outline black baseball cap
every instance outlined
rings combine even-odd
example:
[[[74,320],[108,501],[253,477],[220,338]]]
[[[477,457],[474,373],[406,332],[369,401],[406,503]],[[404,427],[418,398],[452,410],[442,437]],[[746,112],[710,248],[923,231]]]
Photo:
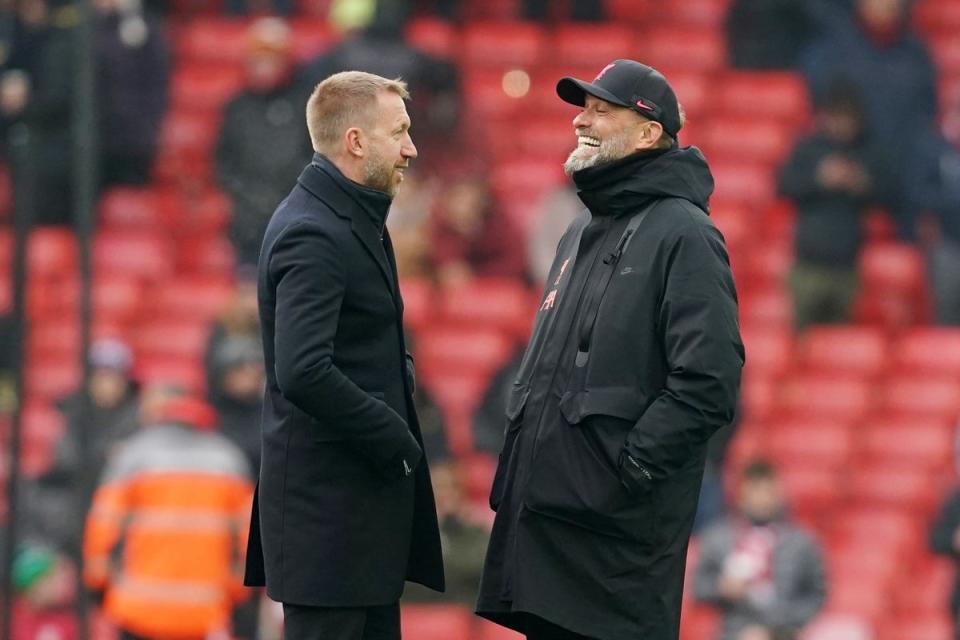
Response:
[[[571,77],[564,77],[557,83],[556,92],[563,101],[579,106],[584,106],[586,93],[619,106],[630,108],[647,118],[659,122],[670,137],[676,137],[681,125],[678,102],[675,93],[663,75],[654,68],[632,60],[618,59],[605,66],[591,83]]]

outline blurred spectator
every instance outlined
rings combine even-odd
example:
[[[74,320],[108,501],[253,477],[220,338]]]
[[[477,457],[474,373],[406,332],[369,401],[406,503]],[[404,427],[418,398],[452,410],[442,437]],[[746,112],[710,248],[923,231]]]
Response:
[[[453,178],[444,189],[432,214],[431,245],[434,262],[440,284],[455,287],[475,277],[497,277],[526,279],[526,262],[522,235],[509,218],[500,214],[484,176],[473,173]]]
[[[100,474],[118,444],[138,429],[137,383],[131,377],[133,358],[129,347],[118,340],[106,339],[93,343],[89,354],[91,373],[88,386],[62,402],[61,409],[65,417],[65,432],[56,444],[53,461],[49,469],[38,478],[35,485],[26,489],[34,495],[27,507],[30,528],[43,535],[45,540],[61,551],[79,554],[83,518]]]
[[[205,369],[207,373],[207,389],[214,389],[217,385],[217,381],[213,375],[214,369],[213,357],[224,342],[231,338],[241,338],[261,343],[257,294],[257,276],[256,267],[249,265],[242,265],[237,271],[235,288],[232,298],[211,327],[205,352]]]
[[[807,44],[813,32],[813,24],[806,9],[807,0],[734,0],[730,7],[725,23],[730,62],[733,67],[744,69],[787,69],[795,66],[799,55]]]
[[[229,14],[234,16],[247,14],[258,15],[269,14],[279,16],[289,16],[293,13],[296,4],[295,0],[227,0],[226,5],[226,9]]]
[[[226,438],[212,431],[216,425],[213,409],[194,398],[171,399],[160,412],[158,422],[146,426],[122,446],[105,470],[88,516],[84,544],[84,579],[88,588],[103,596],[104,613],[120,628],[123,639],[195,639],[230,638],[230,614],[234,606],[249,595],[241,585],[242,558],[247,531],[253,488],[250,469],[242,452]],[[114,551],[119,546],[125,550],[119,557]]]
[[[431,251],[428,227],[429,217],[437,196],[437,181],[428,179],[418,170],[411,168],[405,172],[403,186],[394,198],[387,220],[387,225],[393,245],[400,278],[417,277],[432,279],[434,274],[430,255]]]
[[[929,542],[930,549],[935,553],[946,556],[952,559],[957,567],[960,567],[960,488],[955,488],[949,495],[942,506],[930,529]],[[958,575],[950,600],[950,613],[956,629],[956,637],[960,638],[960,575]]]
[[[96,30],[97,94],[100,124],[101,183],[107,185],[120,183],[141,185],[149,182],[162,120],[168,104],[170,65],[170,53],[159,22],[141,12],[140,0],[94,0],[97,16]]]
[[[76,59],[75,31],[80,16],[71,0],[27,1],[21,15],[30,32],[29,37],[15,42],[15,46],[28,47],[28,52],[16,49],[10,55],[19,67],[5,74],[0,82],[0,112],[8,126],[19,123],[26,126],[30,134],[32,181],[25,181],[24,167],[17,162],[10,166],[17,189],[28,189],[36,224],[63,224],[72,220],[72,187],[70,173],[72,162],[72,106]]]
[[[905,205],[903,176],[913,156],[918,131],[924,131],[933,125],[937,110],[935,70],[928,49],[909,27],[909,3],[905,0],[856,0],[854,13],[849,12],[842,3],[818,1],[814,3],[824,18],[822,33],[803,56],[801,65],[816,102],[822,100],[839,77],[857,88],[862,96],[867,135],[876,142],[874,152],[883,168],[885,183],[892,187],[884,192],[884,203],[896,217],[901,238],[908,240],[915,239],[914,221]],[[911,133],[904,133],[900,127],[901,123],[910,123]]]
[[[576,194],[576,190],[572,186],[564,185],[546,193],[534,218],[535,226],[527,237],[527,258],[528,268],[535,284],[541,285],[545,282],[553,262],[558,244],[565,231],[576,217],[586,209]]]
[[[248,338],[230,337],[220,343],[212,355],[212,370],[209,374],[213,384],[209,387],[210,402],[218,413],[221,433],[226,436],[245,453],[255,476],[259,473],[261,442],[260,426],[265,384],[263,352],[259,342]]]
[[[765,461],[758,460],[747,465],[742,474],[739,489],[739,514],[709,528],[701,538],[699,556],[693,579],[693,588],[696,599],[719,607],[723,614],[720,640],[791,640],[819,611],[825,601],[826,581],[822,556],[818,544],[806,532],[790,523],[785,516],[785,505],[780,482],[772,466]]]
[[[794,300],[795,326],[798,331],[813,323],[837,323],[848,321],[857,290],[857,259],[863,241],[862,218],[877,190],[878,178],[874,151],[865,136],[861,101],[851,84],[838,82],[834,85],[818,110],[818,129],[811,135],[799,141],[780,173],[779,192],[796,203],[795,260],[790,280]]]
[[[446,583],[446,591],[442,593],[433,591],[413,583],[408,583],[402,599],[406,602],[433,602],[440,601],[472,606],[475,602],[490,530],[475,520],[470,511],[463,484],[463,470],[455,459],[431,463],[431,476],[434,488],[442,546]]]
[[[77,580],[76,566],[67,556],[42,544],[30,541],[17,545],[12,568],[12,585],[17,597],[14,607],[12,637],[17,638],[41,640],[45,639],[56,640],[78,637],[78,627],[74,607]]]
[[[414,406],[424,444],[424,452],[428,461],[446,461],[450,455],[446,433],[446,427],[444,415],[426,386],[414,379],[413,394]],[[415,336],[405,330],[405,344],[409,353],[416,353]]]
[[[525,344],[519,346],[513,357],[496,372],[489,384],[479,405],[473,414],[473,434],[475,449],[498,456],[503,448],[505,430],[507,425],[506,412],[506,403],[520,369],[525,350]]]
[[[454,63],[437,58],[413,47],[405,41],[403,31],[410,15],[409,1],[401,0],[380,0],[374,3],[362,1],[357,4],[374,6],[363,11],[338,10],[338,5],[352,5],[355,0],[333,3],[330,20],[347,31],[346,37],[332,49],[308,64],[304,70],[303,79],[311,90],[316,83],[334,73],[350,70],[366,71],[388,78],[401,78],[406,81],[412,98],[407,107],[416,128],[412,135],[421,157],[417,166],[443,167],[446,163],[462,156],[462,149],[455,140],[460,117],[460,88],[458,68]]]
[[[459,0],[434,0],[428,3],[433,12],[445,19],[459,22],[471,19],[513,20],[522,19],[540,22],[554,21],[602,21],[606,15],[604,3],[596,0],[568,0],[564,2],[545,0],[523,0],[521,8],[523,15],[517,15],[516,7],[511,3],[466,3]]]
[[[264,231],[271,214],[289,191],[289,187],[310,160],[313,151],[302,118],[308,96],[295,80],[295,61],[293,55],[291,33],[285,22],[276,18],[261,18],[250,26],[248,55],[246,64],[247,88],[229,102],[225,108],[216,151],[216,170],[219,183],[231,198],[233,211],[230,234],[240,263],[256,264]]]
[[[928,268],[937,323],[960,326],[960,93],[951,110],[944,118],[942,130],[932,129],[921,136],[908,176],[908,190],[911,208],[919,213],[930,213],[935,223],[933,231],[926,240],[928,245]]]

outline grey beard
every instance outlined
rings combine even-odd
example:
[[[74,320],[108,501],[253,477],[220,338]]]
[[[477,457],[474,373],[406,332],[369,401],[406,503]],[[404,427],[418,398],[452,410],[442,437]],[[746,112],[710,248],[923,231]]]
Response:
[[[590,156],[583,157],[578,154],[579,146],[572,151],[564,163],[563,168],[565,174],[569,176],[573,173],[584,169],[609,163],[621,159],[630,153],[628,146],[628,135],[622,134],[611,138],[601,144],[596,153]]]

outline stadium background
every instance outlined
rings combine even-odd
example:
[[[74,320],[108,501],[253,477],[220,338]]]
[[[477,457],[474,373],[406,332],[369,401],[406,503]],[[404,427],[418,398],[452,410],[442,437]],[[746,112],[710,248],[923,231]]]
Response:
[[[741,324],[748,355],[738,423],[722,471],[728,482],[745,461],[758,454],[774,459],[786,483],[793,516],[816,533],[828,559],[829,591],[826,609],[803,637],[807,640],[944,640],[953,636],[947,605],[954,567],[926,550],[929,524],[955,478],[955,426],[960,412],[960,330],[933,326],[922,249],[898,240],[888,212],[873,209],[865,220],[867,239],[858,262],[861,284],[852,324],[793,331],[787,275],[792,263],[794,210],[776,191],[776,169],[814,120],[805,82],[796,71],[747,71],[730,66],[724,25],[728,0],[606,0],[604,21],[575,22],[558,2],[544,21],[523,20],[517,0],[464,2],[455,21],[431,14],[431,3],[421,3],[403,31],[407,44],[455,64],[460,75],[459,135],[448,157],[481,158],[495,207],[522,235],[535,233],[545,197],[565,182],[559,165],[574,143],[571,120],[577,110],[556,98],[553,85],[562,74],[588,78],[617,56],[642,60],[665,72],[689,115],[680,142],[703,148],[717,181],[711,215],[727,239],[740,297]],[[169,380],[201,391],[207,382],[203,358],[210,326],[234,295],[238,261],[228,236],[232,205],[217,184],[214,153],[223,105],[242,88],[252,15],[230,16],[218,0],[171,0],[161,20],[172,55],[168,100],[151,181],[147,185],[110,187],[96,197],[92,254],[92,337],[118,336],[133,347],[140,384]],[[402,278],[407,324],[415,340],[419,377],[442,412],[447,450],[459,463],[471,508],[481,514],[496,459],[475,446],[472,418],[492,377],[523,341],[541,294],[535,282],[501,277],[474,277],[450,287],[421,274]],[[79,388],[83,373],[81,256],[76,230],[67,224],[33,227],[27,240],[23,388],[14,390],[22,418],[22,438],[13,456],[26,483],[44,473],[65,423],[54,402]],[[954,0],[921,0],[913,10],[913,23],[936,60],[942,113],[951,108],[960,87],[960,4]],[[415,640],[515,638],[475,619],[462,604],[418,604],[404,608],[405,637]],[[341,22],[329,19],[330,1],[298,0],[287,18],[296,57],[306,63],[345,38]],[[0,185],[0,308],[9,315],[15,298],[14,184],[7,170]],[[683,639],[711,638],[717,614],[690,599],[685,601]],[[74,636],[52,613],[49,639]],[[93,637],[110,637],[109,627],[99,620]]]

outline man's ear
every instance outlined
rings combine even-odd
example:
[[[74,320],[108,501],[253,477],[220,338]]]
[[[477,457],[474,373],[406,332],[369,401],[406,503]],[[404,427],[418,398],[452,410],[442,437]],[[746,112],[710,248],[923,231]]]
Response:
[[[637,139],[636,150],[642,150],[655,148],[664,134],[663,127],[659,122],[651,120],[644,122],[641,126],[641,132]]]
[[[344,135],[344,143],[346,153],[357,158],[362,158],[365,154],[365,138],[362,130],[356,127],[348,128]]]

